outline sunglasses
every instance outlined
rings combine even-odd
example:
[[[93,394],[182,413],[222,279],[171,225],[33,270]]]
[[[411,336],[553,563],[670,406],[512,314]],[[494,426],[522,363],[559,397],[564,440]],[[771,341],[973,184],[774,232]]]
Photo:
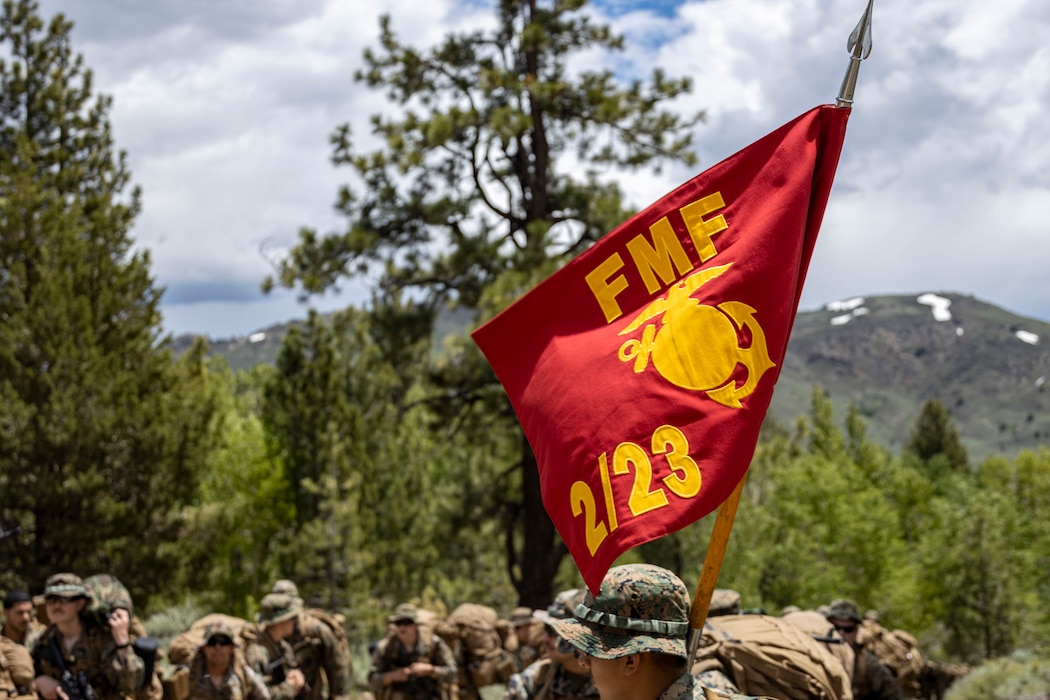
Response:
[[[63,604],[69,601],[65,598],[58,596],[47,596],[45,599],[45,605],[52,605]]]
[[[395,620],[394,625],[398,627],[402,627],[412,625],[416,623],[413,620],[403,619],[401,620]]]
[[[835,628],[837,631],[848,634],[855,632],[857,629],[857,625],[841,626],[836,625]]]
[[[233,642],[230,638],[224,637],[213,637],[206,642],[206,646],[210,647],[223,646],[232,646]]]

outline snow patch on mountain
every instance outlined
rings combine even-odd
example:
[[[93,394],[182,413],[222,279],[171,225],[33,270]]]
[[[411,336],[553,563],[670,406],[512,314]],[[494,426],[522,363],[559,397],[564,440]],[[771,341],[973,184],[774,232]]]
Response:
[[[1037,345],[1039,342],[1039,337],[1037,334],[1023,330],[1019,330],[1015,332],[1015,336],[1022,341],[1031,345]]]
[[[951,304],[951,300],[931,293],[926,293],[917,298],[917,303],[931,307],[933,316],[936,321],[941,322],[949,321],[953,318],[949,308]]]
[[[833,317],[830,321],[831,325],[835,326],[844,325],[849,322],[852,318],[867,315],[871,312],[865,307],[858,307],[860,308],[855,308],[849,313]]]
[[[825,310],[836,312],[844,312],[851,311],[863,305],[865,300],[863,297],[855,297],[849,299],[827,303]]]

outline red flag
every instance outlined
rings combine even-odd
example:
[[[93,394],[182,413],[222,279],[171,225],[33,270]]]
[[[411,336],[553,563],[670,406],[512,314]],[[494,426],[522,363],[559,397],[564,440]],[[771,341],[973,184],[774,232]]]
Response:
[[[787,346],[802,287],[839,158],[849,109],[824,106],[811,110],[701,174],[624,223],[472,334],[505,388],[537,458],[544,504],[590,589],[595,592],[609,567],[626,550],[684,527],[714,510],[732,491],[749,466]]]

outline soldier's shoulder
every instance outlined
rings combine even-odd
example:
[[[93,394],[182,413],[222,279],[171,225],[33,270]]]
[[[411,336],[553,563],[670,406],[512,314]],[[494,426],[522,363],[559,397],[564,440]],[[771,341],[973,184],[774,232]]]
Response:
[[[531,664],[520,672],[518,675],[528,678],[534,678],[538,675],[548,673],[553,662],[548,658],[543,658]]]
[[[27,640],[27,645],[32,653],[44,647],[49,644],[50,640],[57,632],[57,628],[53,625],[48,625],[41,630],[33,637]]]

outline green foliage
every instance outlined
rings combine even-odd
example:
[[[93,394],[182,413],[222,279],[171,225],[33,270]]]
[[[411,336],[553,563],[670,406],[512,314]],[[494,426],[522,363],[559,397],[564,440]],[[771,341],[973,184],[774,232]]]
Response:
[[[196,502],[187,512],[186,539],[182,547],[186,560],[179,590],[203,591],[200,604],[246,618],[254,612],[263,586],[278,577],[270,545],[286,528],[292,514],[290,489],[278,462],[271,459],[258,407],[263,388],[273,374],[272,368],[261,367],[234,375],[218,360],[210,364],[209,378],[217,403],[217,443],[207,456],[207,464],[199,484]]]
[[[946,700],[1014,700],[1018,698],[1038,698],[1050,695],[1050,660],[1034,657],[1030,654],[1020,652],[1007,657],[986,663],[952,685],[945,695]]]
[[[59,570],[114,574],[128,583],[139,606],[167,586],[181,563],[176,543],[183,525],[182,507],[191,498],[213,436],[212,410],[199,347],[175,362],[165,339],[159,338],[159,291],[150,279],[148,254],[132,250],[129,228],[140,207],[137,188],[124,195],[130,180],[123,153],[115,151],[108,120],[109,98],[92,96],[91,74],[70,48],[70,25],[60,14],[45,25],[34,1],[6,1],[0,16],[0,43],[9,60],[0,61],[0,322],[0,488],[5,493],[3,521],[20,524],[27,535],[5,559],[9,582],[38,590],[47,576]]]
[[[145,619],[143,625],[150,636],[156,638],[162,649],[166,649],[172,640],[190,627],[192,623],[207,614],[200,606],[187,600],[178,604],[170,605]]]
[[[352,168],[356,182],[341,189],[337,205],[348,221],[345,231],[321,236],[308,228],[266,289],[278,283],[316,294],[338,284],[343,277],[375,273],[383,294],[405,291],[432,311],[445,304],[479,310],[482,321],[499,311],[550,272],[629,216],[620,187],[600,178],[598,169],[654,167],[665,161],[692,163],[691,130],[700,117],[682,118],[663,106],[690,88],[689,79],[673,80],[657,70],[649,80],[622,84],[611,70],[576,70],[571,64],[578,54],[621,50],[623,40],[592,21],[581,2],[568,3],[501,0],[494,29],[448,36],[442,44],[424,52],[402,42],[385,16],[380,23],[379,48],[365,50],[366,67],[356,77],[370,87],[383,90],[398,112],[372,116],[371,128],[381,147],[365,154],[354,150],[350,125],[341,126],[332,137],[335,164]],[[480,493],[489,509],[500,508],[507,532],[507,567],[523,602],[540,608],[550,600],[552,582],[565,552],[541,503],[533,456],[491,370],[476,349],[463,349],[434,372],[436,407],[450,424],[468,426],[480,403],[500,406],[474,438],[510,437],[511,445],[489,469],[512,475]],[[573,157],[584,167],[569,172],[558,163]]]

